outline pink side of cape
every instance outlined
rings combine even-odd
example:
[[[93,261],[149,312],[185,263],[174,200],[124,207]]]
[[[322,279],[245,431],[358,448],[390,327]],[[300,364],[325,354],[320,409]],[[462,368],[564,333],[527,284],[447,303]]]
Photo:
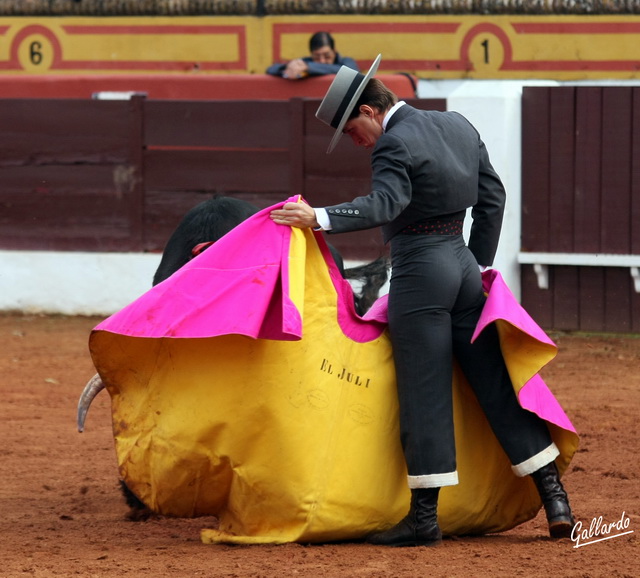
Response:
[[[489,324],[498,320],[502,320],[514,326],[534,339],[546,344],[556,345],[535,322],[518,302],[506,284],[501,274],[496,269],[491,269],[484,272],[482,276],[484,289],[487,293],[487,300],[472,340]],[[540,417],[568,431],[577,432],[564,411],[540,375],[536,374],[521,388],[518,395],[521,405],[526,409],[535,413]]]
[[[163,282],[152,288],[136,300],[98,325],[94,330],[138,337],[161,338],[201,338],[232,334],[240,334],[255,338],[286,340],[301,339],[303,331],[301,313],[289,296],[289,250],[292,236],[290,227],[275,224],[269,217],[271,211],[282,206],[284,202],[263,210],[242,223]],[[345,334],[358,342],[367,342],[380,336],[385,328],[385,323],[375,319],[365,320],[356,314],[353,302],[353,294],[350,284],[342,278],[321,233],[317,232],[315,237],[326,263],[336,292],[338,321]],[[299,202],[301,197],[292,197],[285,202]]]
[[[473,341],[486,326],[498,320],[502,320],[516,327],[534,339],[550,345],[556,345],[527,313],[518,302],[506,284],[501,274],[495,268],[484,272],[482,276],[484,289],[487,294],[487,300],[473,336]],[[577,432],[564,411],[540,375],[536,374],[522,387],[518,395],[521,405],[526,409],[535,413],[540,417],[568,431]],[[366,313],[365,318],[377,319],[382,322],[387,322],[387,296],[385,295],[376,301],[373,307]]]
[[[472,342],[486,326],[498,319],[503,319],[533,338],[543,343],[555,345],[553,342],[520,305],[511,292],[500,273],[494,269],[489,269],[482,274],[483,287],[488,296],[477,327],[472,338]]]
[[[519,400],[522,406],[526,409],[533,412],[548,422],[556,425],[566,430],[577,433],[575,428],[564,411],[539,374],[536,374],[522,387],[518,395]]]

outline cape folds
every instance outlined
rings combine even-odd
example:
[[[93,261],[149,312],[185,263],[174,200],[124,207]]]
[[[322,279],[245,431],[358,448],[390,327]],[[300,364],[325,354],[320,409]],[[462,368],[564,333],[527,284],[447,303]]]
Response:
[[[355,539],[398,522],[405,514],[410,499],[399,435],[393,359],[386,327],[386,297],[381,298],[364,319],[355,314],[350,286],[341,278],[320,233],[275,225],[269,217],[270,207],[250,218],[162,283],[96,327],[89,338],[93,361],[111,396],[115,445],[120,474],[132,491],[154,511],[173,516],[217,515],[220,527],[201,531],[204,543],[248,543],[317,542]],[[444,534],[502,532],[535,516],[542,505],[530,478],[516,478],[463,376],[456,371],[453,387],[460,484],[442,489],[438,513]],[[576,431],[537,372],[556,355],[555,345],[521,309],[496,271],[484,275],[489,298],[481,324],[497,323],[507,363],[522,405],[546,419],[561,455],[556,462],[563,473],[579,444]]]

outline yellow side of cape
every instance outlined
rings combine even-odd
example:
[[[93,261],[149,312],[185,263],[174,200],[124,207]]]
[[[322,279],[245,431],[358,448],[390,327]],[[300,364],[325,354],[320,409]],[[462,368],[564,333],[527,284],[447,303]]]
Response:
[[[111,395],[115,444],[120,473],[129,488],[151,509],[165,515],[186,517],[218,515],[220,528],[202,531],[203,542],[242,543],[319,542],[358,539],[371,532],[391,526],[406,514],[409,502],[405,465],[399,439],[397,398],[391,346],[386,332],[372,341],[360,344],[345,336],[337,320],[337,297],[324,258],[311,231],[292,235],[291,255],[305,267],[291,267],[296,295],[304,300],[303,337],[300,341],[277,341],[233,335],[200,339],[138,338],[97,331],[90,337],[94,362]],[[442,489],[439,507],[440,524],[445,534],[485,533],[505,530],[536,515],[541,503],[529,479],[516,478],[464,379],[456,372],[454,387],[456,434],[460,485]]]

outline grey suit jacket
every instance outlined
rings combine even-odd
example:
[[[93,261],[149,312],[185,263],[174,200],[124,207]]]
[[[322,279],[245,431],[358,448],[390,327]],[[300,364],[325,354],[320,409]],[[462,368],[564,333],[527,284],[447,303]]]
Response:
[[[356,198],[352,202],[326,207],[332,225],[331,234],[382,226],[385,243],[408,225],[421,220],[459,213],[472,206],[473,223],[468,244],[479,264],[488,266],[493,263],[498,244],[506,197],[504,186],[491,164],[484,144],[475,128],[460,114],[453,112],[421,111],[405,104],[393,114],[384,133],[378,140],[372,152],[372,191],[369,195]]]

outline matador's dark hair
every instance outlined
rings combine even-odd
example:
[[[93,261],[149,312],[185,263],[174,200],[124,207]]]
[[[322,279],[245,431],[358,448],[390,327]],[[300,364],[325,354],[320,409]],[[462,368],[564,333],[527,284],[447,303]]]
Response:
[[[398,97],[379,80],[375,78],[371,78],[367,84],[364,90],[350,114],[349,119],[356,118],[360,115],[359,109],[361,105],[366,104],[376,109],[381,112],[386,111],[398,102]]]

